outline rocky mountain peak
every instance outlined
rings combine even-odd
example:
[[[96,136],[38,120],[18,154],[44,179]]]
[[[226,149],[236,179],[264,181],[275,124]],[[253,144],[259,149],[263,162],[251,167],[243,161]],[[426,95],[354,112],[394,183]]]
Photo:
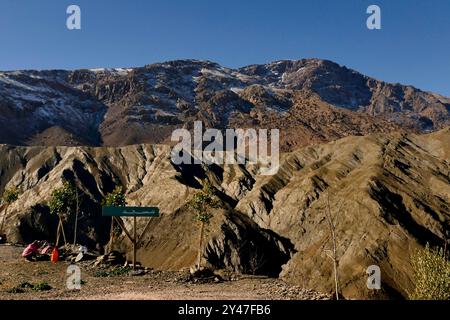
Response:
[[[44,144],[58,139],[41,139],[43,132],[60,132],[49,128],[58,127],[74,135],[74,139],[64,139],[70,143],[78,141],[92,145],[109,145],[114,146],[138,143],[164,143],[172,130],[195,120],[203,120],[209,125],[223,129],[230,126],[245,126],[251,123],[257,126],[279,127],[282,131],[291,132],[319,128],[322,124],[317,123],[301,124],[305,114],[299,114],[298,104],[303,111],[313,112],[304,96],[315,96],[323,106],[350,111],[348,117],[365,118],[365,122],[391,123],[383,128],[394,127],[415,132],[427,132],[446,127],[450,124],[450,99],[407,86],[382,82],[330,61],[318,59],[279,60],[266,64],[248,66],[237,69],[223,67],[214,62],[194,60],[176,60],[133,68],[104,68],[75,70],[25,71],[0,72],[0,142],[23,145]],[[315,140],[327,141],[336,137],[316,133]],[[344,130],[337,137],[342,137],[351,133]],[[351,130],[368,133],[360,127]],[[289,127],[287,123],[295,123],[297,127]],[[322,128],[325,132],[331,128]]]

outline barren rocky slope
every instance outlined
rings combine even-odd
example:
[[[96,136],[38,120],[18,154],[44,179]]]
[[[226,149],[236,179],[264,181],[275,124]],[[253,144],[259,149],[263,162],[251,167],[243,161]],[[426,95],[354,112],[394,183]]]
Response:
[[[143,245],[139,250],[139,258],[145,265],[162,269],[177,270],[194,265],[198,238],[198,231],[191,210],[185,207],[185,202],[199,186],[198,180],[207,177],[221,193],[222,208],[214,210],[214,217],[209,229],[204,257],[212,266],[247,273],[279,275],[288,282],[324,292],[332,291],[332,263],[325,253],[331,244],[324,214],[329,200],[332,213],[336,215],[340,277],[343,294],[350,298],[360,298],[404,295],[411,286],[410,255],[414,249],[427,243],[442,245],[449,239],[450,185],[450,132],[447,128],[428,135],[397,133],[346,138],[328,143],[309,146],[283,155],[279,172],[273,176],[259,176],[255,167],[231,166],[175,166],[169,161],[169,146],[153,145],[136,145],[118,148],[64,147],[22,147],[0,146],[0,192],[7,186],[19,186],[24,192],[11,207],[6,222],[8,239],[17,242],[25,242],[38,238],[54,239],[56,224],[46,205],[52,190],[61,185],[61,177],[74,177],[86,195],[83,202],[80,241],[90,246],[103,246],[107,241],[110,221],[100,217],[100,200],[119,183],[126,187],[128,204],[160,206],[162,217],[153,219]],[[382,271],[383,290],[379,293],[366,289],[366,268],[373,264],[379,265]],[[128,248],[127,240],[115,242],[117,247]],[[68,235],[71,239],[72,222],[67,225]],[[141,228],[147,222],[142,218],[139,224]]]
[[[283,141],[283,148],[290,151],[298,147],[317,142],[324,142],[347,136],[394,131],[400,128],[414,132],[424,132],[440,129],[450,125],[450,99],[411,87],[379,81],[329,61],[314,59],[305,59],[297,61],[279,61],[263,65],[255,65],[237,69],[229,69],[209,61],[183,60],[158,63],[139,68],[115,69],[28,71],[0,72],[0,143],[20,145],[63,145],[120,146],[144,143],[166,143],[173,129],[186,126],[194,120],[202,120],[209,126],[221,129],[229,127],[276,127],[289,133]]]

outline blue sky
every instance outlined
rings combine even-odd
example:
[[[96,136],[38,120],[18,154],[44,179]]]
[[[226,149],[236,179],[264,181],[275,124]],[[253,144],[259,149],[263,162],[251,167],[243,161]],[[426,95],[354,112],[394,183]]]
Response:
[[[450,96],[450,0],[444,0],[341,0],[258,0],[229,0],[225,1],[203,0],[70,0],[0,0],[0,70],[25,69],[62,69],[140,66],[150,63],[182,58],[207,59],[229,67],[236,67],[282,59],[298,59],[312,57],[329,59],[381,80],[411,84],[417,87]],[[80,5],[82,12],[82,31],[70,31],[66,29],[66,7],[71,4]],[[372,32],[366,28],[366,8],[371,4],[378,4],[382,10],[382,30]]]

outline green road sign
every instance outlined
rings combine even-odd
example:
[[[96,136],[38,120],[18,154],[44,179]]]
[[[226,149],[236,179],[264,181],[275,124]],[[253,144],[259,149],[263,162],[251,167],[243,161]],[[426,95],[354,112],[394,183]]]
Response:
[[[120,216],[135,217],[133,216],[140,217],[159,217],[159,208],[155,207],[126,207],[106,206],[102,206],[102,216]]]

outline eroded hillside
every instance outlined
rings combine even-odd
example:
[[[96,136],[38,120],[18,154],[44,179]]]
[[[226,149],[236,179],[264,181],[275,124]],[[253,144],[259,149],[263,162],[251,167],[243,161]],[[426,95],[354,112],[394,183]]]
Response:
[[[6,222],[8,239],[17,242],[27,242],[36,238],[54,240],[56,223],[47,206],[51,191],[60,186],[63,177],[74,178],[84,195],[79,240],[92,247],[103,247],[108,240],[110,221],[101,217],[100,203],[103,196],[117,185],[126,187],[128,204],[153,205],[161,208],[162,216],[152,220],[144,242],[138,253],[143,264],[156,268],[176,270],[194,265],[198,238],[198,230],[191,210],[184,204],[200,186],[199,180],[208,178],[220,193],[222,207],[213,211],[214,217],[210,225],[204,259],[217,268],[228,268],[238,272],[277,275],[290,282],[321,291],[332,291],[332,264],[325,252],[331,245],[325,214],[329,206],[336,220],[340,278],[342,290],[346,297],[373,297],[374,293],[366,288],[366,268],[373,263],[381,267],[384,291],[375,293],[380,296],[404,295],[411,286],[410,253],[427,242],[441,246],[449,239],[450,185],[450,133],[449,128],[423,136],[399,133],[346,138],[325,144],[311,145],[283,155],[279,172],[273,176],[259,176],[255,167],[231,166],[175,166],[169,161],[170,147],[158,145],[136,145],[118,148],[62,147],[13,147],[5,145],[0,146],[0,192],[7,186],[18,186],[23,192],[10,209]],[[128,249],[127,239],[116,241],[117,248]],[[67,230],[70,239],[73,222],[68,222]],[[138,224],[143,228],[145,220]]]

